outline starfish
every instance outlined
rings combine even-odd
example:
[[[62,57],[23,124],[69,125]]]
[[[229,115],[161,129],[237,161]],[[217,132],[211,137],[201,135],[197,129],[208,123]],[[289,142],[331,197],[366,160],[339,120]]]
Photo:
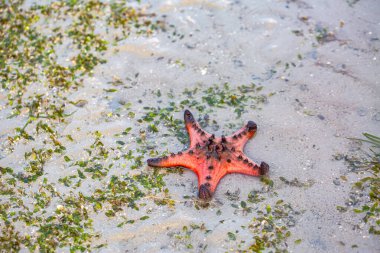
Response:
[[[258,176],[265,175],[269,170],[269,165],[264,162],[258,165],[247,157],[243,152],[243,149],[248,140],[253,137],[257,129],[256,123],[250,121],[243,127],[230,136],[215,137],[215,135],[207,132],[202,129],[189,110],[185,110],[184,115],[184,120],[190,139],[190,146],[187,150],[159,158],[152,158],[147,160],[148,165],[154,167],[175,167],[179,166],[187,168],[196,173],[198,177],[198,195],[201,200],[207,201],[211,199],[219,182],[226,174],[237,173],[253,176]]]

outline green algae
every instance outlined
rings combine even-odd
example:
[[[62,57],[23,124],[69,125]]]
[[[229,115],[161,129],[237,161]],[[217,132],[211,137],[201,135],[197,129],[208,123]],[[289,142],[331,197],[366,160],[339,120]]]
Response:
[[[155,189],[162,189],[164,185],[161,175],[144,173],[133,176],[126,174],[122,177],[112,175],[109,183],[89,194],[81,192],[81,184],[87,181],[102,180],[107,176],[113,164],[102,162],[110,157],[110,148],[105,146],[101,140],[101,134],[97,133],[93,143],[87,150],[89,159],[76,161],[65,154],[67,143],[58,132],[75,111],[69,111],[67,96],[80,89],[86,76],[91,76],[98,65],[107,62],[103,55],[112,40],[120,40],[116,33],[109,37],[110,41],[104,39],[109,30],[95,31],[97,21],[112,27],[123,27],[123,37],[133,34],[149,35],[156,29],[154,15],[144,15],[140,10],[130,7],[126,1],[111,5],[100,1],[58,1],[44,5],[35,4],[28,7],[21,1],[1,1],[0,6],[0,79],[2,91],[6,96],[7,102],[5,106],[11,114],[7,118],[19,118],[26,123],[14,129],[15,135],[8,135],[8,149],[11,153],[20,143],[27,144],[30,149],[24,154],[25,166],[20,168],[1,167],[0,190],[1,195],[0,248],[9,252],[16,252],[25,248],[31,251],[51,252],[61,248],[76,251],[86,251],[105,246],[93,244],[93,239],[101,236],[93,230],[92,212],[104,211],[106,214],[119,212],[123,206],[138,208],[138,201]],[[76,168],[76,174],[58,178],[57,182],[50,182],[44,177],[46,165],[49,161],[59,159],[62,155],[65,162]],[[71,44],[72,52],[70,59],[66,64],[59,61],[59,46]],[[142,156],[130,157],[136,167],[142,166]],[[62,192],[56,190],[60,188],[56,183],[62,184],[69,189]],[[79,107],[84,105],[81,100],[72,104]],[[35,93],[35,87],[40,87],[43,92]],[[71,143],[74,139],[68,134],[67,139]],[[109,15],[104,15],[109,10]]]
[[[181,96],[177,96],[168,102],[166,106],[148,107],[143,107],[146,113],[137,121],[142,122],[149,122],[150,124],[148,131],[155,133],[160,132],[160,129],[164,128],[170,132],[163,135],[166,136],[176,136],[180,143],[185,144],[188,142],[188,137],[184,127],[182,118],[174,118],[174,113],[180,114],[185,108],[194,109],[201,114],[209,114],[214,112],[219,109],[228,108],[232,108],[236,118],[239,119],[243,113],[250,109],[260,110],[261,106],[267,102],[268,97],[272,96],[273,94],[266,95],[261,93],[263,87],[252,83],[248,85],[239,85],[232,88],[227,82],[220,84],[215,84],[209,87],[198,86],[192,89],[185,88]],[[200,123],[202,127],[206,127],[210,123],[201,118]],[[214,126],[219,127],[217,122],[213,122]],[[201,94],[201,96],[196,96],[196,94]],[[172,96],[168,94],[169,99]]]
[[[362,197],[356,199],[355,203],[350,200],[347,200],[347,207],[337,207],[339,211],[344,210],[344,211],[351,210],[361,216],[361,220],[368,226],[368,233],[376,235],[380,235],[380,137],[367,133],[363,133],[364,139],[353,139],[370,145],[369,151],[365,151],[358,156],[350,156],[345,158],[351,169],[352,169],[362,177],[352,185],[351,196],[357,196],[358,191],[360,192]]]
[[[291,236],[288,224],[292,217],[296,214],[290,204],[286,203],[282,200],[278,200],[273,207],[268,205],[261,209],[257,211],[257,216],[254,217],[252,221],[248,226],[254,236],[253,237],[254,242],[249,246],[248,250],[254,252],[262,252],[265,250],[271,249],[275,252],[288,252],[287,250],[288,246],[287,242]]]
[[[153,13],[145,13],[124,1],[110,3],[94,0],[57,1],[47,4],[35,4],[28,7],[23,0],[0,3],[0,23],[3,28],[0,32],[0,79],[2,91],[6,98],[4,105],[9,119],[17,118],[22,123],[7,135],[7,152],[11,153],[24,144],[26,149],[21,165],[13,167],[0,167],[0,230],[0,248],[10,252],[16,252],[27,249],[32,252],[52,252],[62,250],[83,252],[105,247],[104,243],[96,244],[101,235],[94,229],[93,218],[102,213],[109,219],[125,219],[117,227],[144,221],[151,216],[140,212],[149,200],[160,206],[174,207],[176,203],[171,197],[163,179],[164,174],[158,170],[142,171],[146,157],[159,155],[154,140],[157,135],[175,135],[181,144],[188,141],[182,119],[177,119],[176,114],[187,108],[195,109],[200,113],[211,113],[224,108],[232,108],[237,119],[250,109],[259,109],[267,100],[267,95],[260,94],[262,87],[252,83],[233,87],[226,83],[218,84],[208,87],[200,86],[183,90],[181,99],[170,94],[157,93],[158,97],[165,96],[173,100],[165,106],[145,107],[143,114],[133,111],[131,102],[122,107],[128,111],[128,117],[141,128],[129,127],[116,135],[114,144],[105,143],[103,134],[97,130],[89,137],[93,140],[88,146],[80,148],[84,155],[79,160],[66,150],[77,142],[73,136],[61,134],[62,130],[72,119],[78,108],[86,106],[87,100],[70,101],[68,97],[84,88],[84,80],[93,75],[97,67],[107,61],[105,54],[121,41],[131,35],[148,36],[158,30],[166,31],[165,23]],[[48,180],[51,162],[62,161],[64,173]],[[189,230],[183,230],[185,238],[195,230],[210,232],[202,225],[192,225]],[[113,80],[112,85],[116,87],[103,90],[110,96],[118,91],[119,85],[124,85],[121,81]],[[62,62],[60,50],[68,44],[71,52],[66,61]],[[175,31],[168,36],[174,41],[182,39],[183,35]],[[137,218],[127,218],[121,213],[139,211]],[[99,22],[104,24],[105,30],[96,29]],[[137,148],[129,149],[131,141],[135,143]],[[201,120],[202,127],[210,123],[206,120]],[[116,173],[115,168],[123,168],[123,173]],[[185,245],[189,250],[193,247],[189,241]],[[118,115],[110,113],[105,120]],[[211,122],[212,126],[218,126],[217,122]],[[248,206],[241,207],[249,211]]]

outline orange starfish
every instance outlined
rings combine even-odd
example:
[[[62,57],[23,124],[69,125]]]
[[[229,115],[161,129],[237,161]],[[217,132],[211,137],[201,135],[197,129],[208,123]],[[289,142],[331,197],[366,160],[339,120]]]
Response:
[[[196,173],[198,177],[199,198],[203,200],[210,200],[212,197],[219,182],[226,174],[235,173],[239,173],[254,176],[258,176],[265,175],[269,170],[269,165],[263,161],[259,166],[248,158],[243,152],[243,148],[248,140],[253,137],[257,129],[257,125],[253,121],[249,121],[246,125],[232,135],[227,137],[223,136],[219,137],[208,133],[202,129],[189,110],[185,110],[184,117],[185,124],[190,137],[190,147],[185,151],[158,158],[147,159],[148,166],[159,167],[172,167],[179,166],[187,168]]]

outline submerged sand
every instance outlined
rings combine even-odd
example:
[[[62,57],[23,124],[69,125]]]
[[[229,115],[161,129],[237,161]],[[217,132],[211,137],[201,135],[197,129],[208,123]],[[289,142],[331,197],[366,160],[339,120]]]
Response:
[[[259,110],[247,107],[238,120],[230,107],[213,110],[208,116],[219,127],[206,126],[206,130],[217,135],[231,134],[248,120],[254,120],[258,126],[257,135],[246,145],[245,154],[259,163],[265,160],[270,166],[270,178],[274,183],[273,189],[266,191],[266,187],[259,179],[242,175],[227,175],[220,183],[210,207],[197,209],[193,201],[197,194],[197,177],[191,172],[171,173],[163,177],[175,207],[158,206],[147,198],[146,204],[137,211],[126,210],[111,219],[102,213],[94,215],[94,229],[102,235],[95,243],[107,243],[99,252],[234,252],[247,249],[253,242],[254,233],[248,226],[257,214],[254,210],[264,208],[281,199],[293,207],[291,221],[287,223],[291,236],[287,241],[289,252],[380,252],[379,237],[368,233],[368,228],[353,211],[339,212],[336,206],[344,206],[349,197],[352,184],[361,176],[350,172],[346,163],[333,157],[337,154],[346,154],[357,147],[348,137],[360,137],[363,132],[380,135],[380,73],[379,69],[380,25],[380,5],[378,1],[249,1],[191,1],[143,1],[142,6],[159,16],[166,15],[165,20],[168,24],[174,24],[177,35],[159,32],[148,37],[132,36],[105,53],[107,63],[97,66],[93,77],[85,77],[83,86],[68,99],[75,101],[82,99],[88,102],[85,106],[76,108],[66,125],[61,130],[63,134],[70,134],[76,142],[67,146],[67,156],[79,158],[83,155],[83,148],[91,144],[90,133],[97,130],[104,135],[103,142],[113,144],[115,140],[114,134],[119,133],[128,127],[141,128],[136,119],[144,113],[143,106],[167,107],[170,101],[180,101],[186,98],[182,93],[186,88],[202,90],[228,82],[231,88],[252,83],[263,86],[262,94],[269,95]],[[158,153],[179,151],[187,147],[175,137],[147,131],[147,136]],[[53,181],[72,172],[60,158],[47,163],[46,177]],[[1,166],[17,167],[17,160],[22,158],[26,148],[20,146],[11,153],[2,152]],[[252,191],[258,191],[266,200],[249,205],[253,210],[250,214],[241,210],[240,205]],[[113,88],[110,80],[121,80],[128,85],[117,92],[106,93],[105,89]],[[14,120],[0,122],[0,129],[4,136],[18,124]],[[137,218],[147,214],[149,219],[117,227],[124,217]],[[134,137],[125,137],[126,149],[139,149]],[[192,112],[197,119],[204,119],[205,113],[193,108]],[[169,113],[173,118],[183,120],[181,110]],[[121,174],[130,168],[115,167],[112,172]],[[138,170],[151,171],[145,162]],[[101,183],[88,184],[88,192]],[[290,181],[296,179],[301,183],[290,184],[280,178]],[[203,93],[195,93],[193,99],[200,99]],[[130,118],[129,111],[136,113],[136,118]],[[109,112],[120,116],[106,117]],[[194,224],[204,227],[193,229]],[[183,231],[186,225],[191,232]],[[7,115],[0,113],[3,120]],[[163,95],[157,97],[157,90]],[[143,161],[150,156],[145,154]]]

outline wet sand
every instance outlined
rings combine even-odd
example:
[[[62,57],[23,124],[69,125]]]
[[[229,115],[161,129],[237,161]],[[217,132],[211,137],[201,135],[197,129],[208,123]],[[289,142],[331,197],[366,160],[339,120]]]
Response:
[[[340,213],[336,207],[343,206],[349,195],[351,184],[361,176],[350,172],[345,163],[334,159],[335,154],[348,152],[356,146],[348,137],[360,137],[363,132],[380,135],[380,73],[379,68],[380,26],[380,5],[378,1],[247,1],[178,1],[142,2],[149,12],[166,15],[165,22],[175,25],[176,36],[164,31],[149,37],[132,36],[105,53],[107,63],[98,66],[93,76],[85,78],[83,87],[67,99],[74,101],[83,99],[89,102],[83,107],[77,109],[62,130],[62,134],[71,134],[76,142],[66,147],[68,156],[79,159],[85,155],[83,148],[91,144],[90,133],[96,130],[104,134],[103,143],[115,144],[115,135],[128,127],[140,130],[141,126],[136,120],[142,115],[146,106],[165,107],[172,101],[180,101],[186,98],[182,93],[186,88],[191,89],[198,86],[201,90],[228,82],[231,88],[252,82],[264,87],[261,93],[269,95],[260,110],[247,108],[238,119],[231,108],[218,108],[207,114],[210,120],[216,120],[218,127],[207,126],[206,130],[217,135],[231,134],[249,120],[254,120],[258,126],[257,135],[246,145],[245,154],[259,163],[265,160],[270,166],[270,178],[274,183],[273,189],[262,191],[265,185],[257,178],[240,175],[229,175],[222,179],[210,207],[197,210],[192,200],[197,196],[197,177],[187,169],[182,173],[170,173],[163,178],[176,207],[158,206],[150,200],[137,211],[127,209],[112,219],[102,214],[93,214],[94,227],[101,235],[97,242],[108,244],[98,252],[235,252],[246,249],[252,243],[254,235],[248,226],[257,213],[245,213],[235,206],[246,200],[250,191],[258,191],[266,199],[256,204],[248,204],[255,210],[270,205],[281,199],[290,204],[296,213],[288,225],[292,235],[287,241],[289,252],[380,252],[379,236],[367,234],[368,229],[352,211]],[[147,136],[158,153],[179,151],[187,147],[165,131],[156,133],[147,132]],[[54,159],[47,164],[46,175],[52,181],[71,172],[62,159]],[[15,167],[27,148],[19,145],[13,153],[2,153],[1,165]],[[151,218],[118,228],[117,224],[123,221],[122,216],[137,218],[146,213]],[[113,79],[121,80],[128,84],[117,92],[108,93],[103,90],[115,87],[108,82]],[[0,124],[0,130],[4,136],[13,129],[12,119]],[[124,139],[127,149],[139,149],[133,136]],[[305,185],[299,187],[285,183],[282,177],[290,181],[296,178]],[[185,235],[184,226],[191,227],[192,223],[203,227]],[[129,168],[113,167],[110,174],[121,174]],[[192,112],[197,119],[203,119],[204,114],[193,108]],[[84,190],[89,192],[103,182],[94,182]],[[174,111],[170,116],[182,120],[182,111]],[[137,170],[147,171],[152,170],[145,164]],[[131,110],[137,115],[134,119],[127,115]],[[229,237],[228,231],[236,235],[235,241]],[[347,182],[341,181],[342,174],[348,178]],[[109,112],[120,116],[106,117]],[[199,99],[202,94],[197,92],[194,99]],[[227,193],[235,193],[235,198],[229,197]],[[131,103],[128,109],[123,105]],[[3,110],[1,118],[6,118]]]

